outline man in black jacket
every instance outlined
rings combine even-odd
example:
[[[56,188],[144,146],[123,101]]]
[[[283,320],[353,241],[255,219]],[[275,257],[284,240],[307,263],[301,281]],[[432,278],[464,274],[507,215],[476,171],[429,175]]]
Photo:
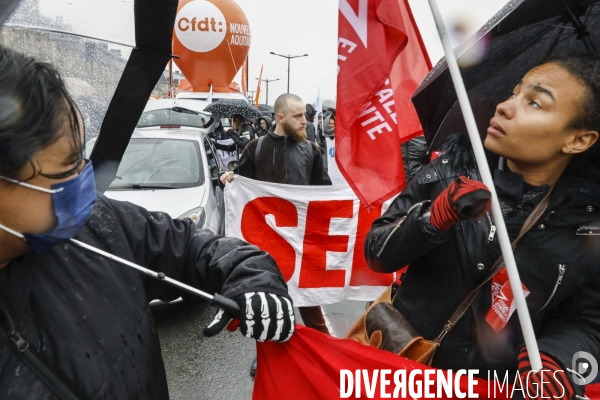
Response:
[[[259,249],[240,240],[216,236],[207,231],[199,231],[191,219],[173,220],[166,213],[148,211],[130,203],[111,200],[95,191],[91,161],[83,159],[84,128],[81,116],[58,74],[51,66],[0,47],[0,237],[0,398],[5,400],[69,398],[92,399],[168,399],[167,383],[157,334],[149,304],[154,299],[170,301],[180,297],[180,291],[105,258],[69,244],[72,238],[200,289],[232,298],[239,304],[242,333],[257,340],[287,340],[293,332],[293,310],[286,285],[272,257]],[[211,336],[223,329],[228,319],[220,312],[204,333]]]
[[[256,139],[247,144],[241,157],[239,165],[235,172],[245,177],[268,182],[301,185],[331,185],[331,181],[324,167],[318,146],[307,140],[306,131],[307,124],[304,113],[304,105],[298,107],[298,102],[302,101],[297,95],[285,94],[278,98],[274,106],[277,119],[276,128],[269,130],[268,134],[262,138]],[[232,181],[234,174],[230,172],[225,172],[221,177],[221,182]]]
[[[275,130],[270,130],[267,135],[248,143],[235,172],[245,177],[268,182],[298,185],[331,185],[331,181],[324,167],[322,158],[318,146],[306,139],[306,120],[304,114],[304,106],[300,97],[290,94],[284,94],[279,97],[274,104],[274,108],[277,118],[277,124]],[[314,307],[300,307],[299,310],[305,325],[329,334],[320,306]],[[232,182],[235,173],[227,172],[221,176],[221,183]]]

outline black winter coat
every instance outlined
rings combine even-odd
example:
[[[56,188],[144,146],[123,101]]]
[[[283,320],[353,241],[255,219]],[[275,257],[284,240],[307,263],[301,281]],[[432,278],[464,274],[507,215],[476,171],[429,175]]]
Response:
[[[228,152],[232,152],[236,151],[239,154],[241,154],[246,146],[250,141],[247,137],[239,135],[235,130],[229,129],[226,133],[227,137],[233,140],[234,143],[227,144],[223,144],[215,141],[214,143],[215,149]]]
[[[255,152],[259,139],[250,142],[246,147],[240,159],[240,163],[234,172],[246,177],[257,180],[275,183],[302,185],[331,185],[331,181],[324,167],[323,160],[317,145],[309,141],[301,142],[274,134],[272,130],[264,138],[260,150],[259,159],[255,161]],[[312,146],[312,150],[307,147]]]
[[[75,391],[83,399],[168,399],[167,383],[158,337],[149,304],[152,299],[174,300],[182,294],[177,290],[114,262],[69,245],[61,245],[39,254],[31,254],[18,258],[0,272],[0,292],[7,301],[22,333],[35,349]],[[81,241],[211,293],[218,292],[230,297],[246,292],[260,290],[287,296],[287,287],[272,257],[257,248],[237,239],[218,237],[207,231],[197,231],[190,219],[173,220],[165,213],[149,212],[130,203],[113,201],[100,194],[93,213],[76,238]],[[5,347],[0,344],[0,400],[41,400],[54,398],[48,388]]]
[[[371,268],[380,272],[392,272],[409,265],[394,300],[394,306],[403,313],[426,339],[436,338],[453,312],[466,295],[489,275],[490,269],[501,253],[496,236],[490,241],[491,221],[489,214],[477,220],[455,223],[453,229],[443,235],[428,228],[427,213],[430,204],[451,181],[463,174],[478,179],[477,170],[468,170],[453,163],[453,154],[444,154],[420,171],[382,217],[376,220],[365,242],[366,257]],[[521,240],[514,251],[522,282],[532,293],[526,298],[540,350],[558,361],[563,368],[571,368],[574,353],[584,350],[600,360],[600,237],[593,227],[600,227],[600,186],[588,180],[563,175],[554,188],[549,207],[540,220]],[[524,343],[516,311],[505,328],[497,335],[484,319],[491,306],[491,284],[487,283],[480,292],[471,309],[444,339],[433,359],[433,367],[447,369],[478,368],[483,376],[487,378],[487,369],[514,374],[517,369],[517,352]],[[495,171],[495,185],[501,201],[510,202],[510,193],[519,192],[523,184],[521,176],[513,173]],[[527,215],[517,215],[505,219],[511,240],[515,239]],[[530,213],[539,200],[539,195],[533,202],[523,198],[517,208]],[[592,230],[597,234],[585,236],[577,233]],[[567,266],[564,275],[558,270],[560,265]],[[574,385],[579,395],[584,388]],[[406,215],[406,220],[399,225],[400,218]]]

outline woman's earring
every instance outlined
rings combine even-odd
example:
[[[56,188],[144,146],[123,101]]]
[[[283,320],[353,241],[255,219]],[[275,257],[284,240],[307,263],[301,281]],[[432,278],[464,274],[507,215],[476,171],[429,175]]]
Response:
[[[571,154],[573,151],[573,149],[570,149]]]

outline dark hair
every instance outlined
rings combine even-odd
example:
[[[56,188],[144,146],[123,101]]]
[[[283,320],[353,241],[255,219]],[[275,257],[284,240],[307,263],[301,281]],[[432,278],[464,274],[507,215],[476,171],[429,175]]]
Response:
[[[600,133],[600,56],[589,54],[583,54],[581,55],[554,55],[543,62],[543,64],[553,63],[558,65],[582,83],[586,88],[586,97],[581,101],[580,114],[572,121],[571,126],[578,129],[586,129],[596,131]],[[600,139],[590,148],[584,152],[573,156],[570,163],[565,172],[565,173],[591,179],[600,184]]]
[[[68,135],[73,145],[73,161],[81,160],[83,156],[83,142],[78,121],[78,109],[69,94],[57,70],[50,64],[39,62],[32,58],[0,46],[0,175],[14,178],[29,163],[35,172],[28,179],[40,174],[52,179],[59,179],[73,174],[76,169],[57,175],[47,175],[39,172],[33,162],[33,158],[39,151],[61,139],[64,135]],[[65,116],[68,120],[71,132],[64,132]]]

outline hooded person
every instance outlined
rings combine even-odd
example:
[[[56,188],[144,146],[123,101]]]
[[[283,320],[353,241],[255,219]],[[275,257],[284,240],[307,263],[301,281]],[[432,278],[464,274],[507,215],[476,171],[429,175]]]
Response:
[[[228,138],[225,132],[222,123],[223,122],[219,119],[218,118],[215,124],[215,130],[208,135],[215,140],[224,140]]]
[[[538,205],[548,204],[540,219],[525,226],[530,229],[520,238],[514,253],[541,357],[545,376],[533,371],[524,343],[505,267],[493,268],[501,254],[493,218],[488,212],[490,195],[486,186],[482,184],[468,137],[464,135],[451,136],[439,157],[419,171],[381,217],[375,221],[365,241],[365,256],[372,271],[391,273],[408,264],[399,284],[393,284],[393,306],[406,317],[419,334],[428,340],[444,338],[433,355],[432,367],[444,369],[477,369],[482,378],[492,373],[522,385],[517,393],[529,398],[548,397],[583,400],[586,380],[573,370],[577,354],[586,354],[596,360],[600,359],[600,177],[600,57],[587,55],[556,57],[530,70],[512,90],[507,88],[507,99],[497,105],[484,142],[493,171],[493,180],[510,239],[514,241]],[[487,279],[461,319],[448,325],[452,314],[467,295]]]
[[[307,123],[306,129],[307,135],[307,139],[312,142],[316,143],[317,136],[316,135],[316,130],[314,124],[314,119],[317,113],[317,111],[311,104],[307,103],[306,108],[305,116]]]
[[[256,132],[256,136],[259,138],[266,135],[272,127],[272,123],[270,118],[267,116],[263,116],[258,118],[257,125],[258,128]]]
[[[181,296],[180,291],[109,259],[89,252],[68,242],[71,238],[210,293],[219,293],[234,300],[240,308],[240,329],[246,336],[260,339],[287,340],[293,332],[293,310],[284,279],[270,255],[238,239],[217,236],[206,230],[198,230],[192,218],[172,219],[165,213],[148,211],[131,203],[112,200],[96,192],[92,163],[83,158],[84,128],[80,112],[69,95],[57,71],[51,66],[0,46],[0,240],[0,398],[4,400],[39,399],[168,399],[169,395],[159,340],[149,303],[153,298],[171,302]],[[229,320],[222,310],[204,332],[208,336],[217,334]],[[264,328],[261,313],[271,320]],[[255,318],[250,318],[249,306]]]
[[[329,111],[325,113],[323,121],[323,133],[325,137],[330,139],[334,139],[335,133],[335,113]]]
[[[326,168],[328,168],[327,139],[334,140],[335,120],[335,115],[332,111],[328,111],[324,113],[322,126],[323,128],[319,137],[319,145],[321,148],[321,152]]]

